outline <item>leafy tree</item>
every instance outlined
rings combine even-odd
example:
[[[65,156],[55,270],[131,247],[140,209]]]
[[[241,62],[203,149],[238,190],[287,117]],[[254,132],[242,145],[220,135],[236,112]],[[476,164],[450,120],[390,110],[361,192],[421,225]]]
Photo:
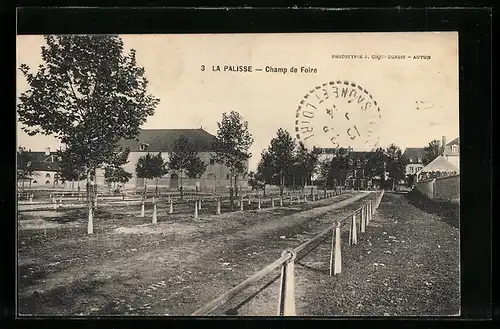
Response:
[[[59,174],[61,179],[63,182],[72,181],[76,180],[79,188],[79,182],[85,175],[85,165],[79,161],[81,161],[81,155],[78,153],[79,151],[72,148],[66,148],[63,150],[58,150],[56,154],[58,160],[58,164],[60,168]]]
[[[403,155],[401,149],[397,146],[392,143],[386,151],[387,163],[386,168],[390,177],[392,178],[392,189],[394,190],[396,182],[398,182],[403,179],[406,175],[406,168],[407,162]]]
[[[129,162],[128,159],[130,152],[128,148],[120,152],[116,152],[114,158],[110,162],[105,168],[104,176],[106,181],[115,185],[116,187],[116,183],[126,184],[132,177],[132,174],[126,171],[122,166]]]
[[[383,148],[379,147],[373,152],[369,155],[368,162],[365,169],[365,175],[371,178],[378,177],[384,182],[386,177],[385,173],[387,168],[387,159],[386,152]]]
[[[277,132],[277,136],[272,139],[268,148],[262,155],[263,167],[272,168],[273,179],[279,178],[280,194],[282,196],[285,183],[285,176],[288,171],[293,168],[295,161],[294,152],[296,145],[295,141],[287,131],[280,128]]]
[[[31,185],[31,179],[34,173],[32,165],[33,160],[31,154],[25,148],[20,146],[17,153],[17,179],[22,181],[22,189],[24,192],[24,184],[26,179],[30,179],[30,187]]]
[[[222,120],[218,123],[218,130],[216,139],[214,145],[215,154],[212,155],[212,159],[219,164],[223,164],[229,168],[230,172],[230,201],[231,209],[233,206],[233,186],[232,181],[234,178],[234,186],[236,186],[236,176],[243,173],[247,170],[246,163],[251,156],[248,151],[254,140],[248,129],[248,122],[243,119],[239,113],[232,110],[229,114],[225,113],[222,114]]]
[[[136,171],[137,177],[147,179],[156,179],[162,177],[168,173],[167,163],[159,152],[157,155],[152,155],[148,152],[146,155],[139,158],[136,165]],[[147,190],[147,186],[145,182],[144,187],[144,194]],[[157,179],[155,184],[155,194],[157,191]]]
[[[172,170],[179,171],[180,175],[180,194],[181,200],[183,197],[183,174],[185,171],[189,178],[197,178],[201,176],[205,171],[207,166],[199,157],[197,153],[193,144],[182,134],[174,143],[173,150],[169,156],[169,165]]]
[[[295,164],[293,168],[295,172],[295,175],[299,177],[300,185],[303,187],[306,183],[311,181],[311,177],[316,167],[318,161],[318,157],[316,152],[310,151],[306,148],[302,142],[299,142],[294,156],[295,158]]]
[[[436,139],[434,139],[425,147],[424,148],[424,153],[423,162],[424,166],[428,164],[438,157],[440,154],[440,150],[441,150],[440,146],[440,142]]]
[[[123,42],[120,37],[113,35],[50,35],[44,37],[46,44],[41,50],[43,62],[36,73],[30,73],[30,68],[25,64],[21,64],[20,69],[27,81],[29,89],[21,94],[17,108],[19,122],[24,125],[22,129],[30,135],[42,134],[55,136],[63,144],[77,152],[87,178],[87,195],[89,214],[88,231],[92,233],[91,221],[92,207],[90,185],[92,173],[112,158],[118,143],[121,139],[132,139],[138,135],[140,127],[154,111],[159,100],[147,93],[147,80],[144,75],[144,69],[137,66],[135,49],[125,54],[123,48]]]

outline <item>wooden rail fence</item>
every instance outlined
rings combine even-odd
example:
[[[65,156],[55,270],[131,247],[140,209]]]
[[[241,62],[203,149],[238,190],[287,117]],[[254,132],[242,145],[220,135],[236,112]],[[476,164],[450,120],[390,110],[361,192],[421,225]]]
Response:
[[[364,203],[347,217],[334,223],[311,239],[296,248],[283,251],[281,257],[272,262],[220,296],[201,307],[192,314],[194,316],[201,316],[209,314],[272,272],[281,266],[280,286],[277,313],[278,316],[296,316],[295,299],[295,280],[294,267],[295,263],[305,256],[329,236],[332,235],[332,240],[330,258],[330,276],[341,274],[342,269],[341,242],[341,238],[340,229],[345,225],[349,225],[349,245],[357,244],[357,235],[364,233],[366,228],[379,205],[384,194],[384,190],[376,192],[375,197]]]

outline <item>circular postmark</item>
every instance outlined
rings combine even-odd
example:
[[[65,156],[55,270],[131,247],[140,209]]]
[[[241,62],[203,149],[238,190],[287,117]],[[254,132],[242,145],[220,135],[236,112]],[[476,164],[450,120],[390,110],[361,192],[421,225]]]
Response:
[[[312,148],[348,148],[369,150],[377,147],[379,142],[378,129],[380,121],[382,117],[379,105],[370,93],[358,84],[347,81],[329,81],[310,90],[301,101],[296,111],[295,128],[296,138],[306,146]]]

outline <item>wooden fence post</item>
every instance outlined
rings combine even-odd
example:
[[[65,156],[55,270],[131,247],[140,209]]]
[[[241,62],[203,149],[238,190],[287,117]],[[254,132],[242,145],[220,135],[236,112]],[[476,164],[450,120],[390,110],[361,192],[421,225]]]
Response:
[[[241,196],[240,199],[240,211],[243,211],[244,209],[244,205],[243,196]]]
[[[219,198],[217,198],[217,204],[216,215],[220,215],[221,213],[221,199]]]
[[[258,199],[258,208],[260,211],[261,207],[261,198],[259,194]]]
[[[93,234],[93,207],[90,207],[88,210],[88,226],[87,224],[88,233],[89,235]]]
[[[355,245],[357,244],[357,224],[356,217],[355,213],[353,213],[352,218],[350,230],[351,230],[351,243]]]
[[[198,203],[198,210],[201,210],[202,208],[202,200],[203,202],[202,198],[199,198]]]
[[[365,206],[361,207],[360,212],[361,219],[360,224],[360,231],[361,233],[365,233],[365,220],[364,207]]]
[[[248,205],[252,204],[251,203],[251,198],[249,194],[248,196]]]
[[[153,201],[152,199],[153,205],[153,211],[152,224],[156,224],[157,222],[157,208],[155,200],[155,198],[153,195]]]
[[[279,296],[278,307],[278,316],[296,316],[295,299],[295,286],[294,265],[296,257],[296,253],[291,249],[287,249],[282,253],[282,257],[288,253],[291,253],[291,258],[282,265],[281,275]]]
[[[334,274],[340,274],[341,272],[341,266],[342,262],[341,257],[341,250],[340,223],[337,222],[337,225],[334,229],[332,233],[332,244],[331,248],[330,269],[330,276],[332,276],[332,271],[333,273]]]
[[[280,206],[283,207],[283,198],[284,197],[280,196]]]
[[[197,219],[198,217],[198,201],[195,201],[194,206],[194,218]]]
[[[141,217],[145,217],[145,201],[143,196],[142,200],[141,209]]]
[[[173,214],[173,201],[170,197],[169,195],[169,204],[170,202],[169,209],[169,214]]]
[[[274,197],[271,197],[271,207],[274,208],[275,206]]]

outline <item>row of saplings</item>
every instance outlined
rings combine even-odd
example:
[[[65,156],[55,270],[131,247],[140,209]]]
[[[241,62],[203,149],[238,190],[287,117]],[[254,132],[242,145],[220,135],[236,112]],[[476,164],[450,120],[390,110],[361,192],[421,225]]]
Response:
[[[283,207],[286,201],[289,205],[293,205],[295,200],[298,203],[304,203],[308,202],[308,197],[313,201],[319,200],[323,198],[329,198],[338,195],[344,194],[348,191],[342,189],[330,191],[324,190],[322,194],[317,190],[311,190],[311,194],[301,193],[294,195],[289,192],[287,196],[280,196],[278,197],[270,196],[269,200],[271,208],[275,208],[275,203],[278,202],[280,207]],[[223,202],[228,198],[220,197],[215,197],[211,200],[206,201],[202,195],[193,201],[194,218],[197,219],[204,202],[216,202],[216,215],[220,215]],[[97,209],[97,194],[89,194],[88,201],[88,234],[93,234],[93,217],[95,209]],[[158,199],[162,199],[162,195],[157,195],[152,197],[151,203],[153,207],[152,220],[152,224],[157,224],[157,207]],[[246,200],[249,206],[252,202],[252,198],[251,195],[247,195],[247,200],[242,195],[238,200],[239,211],[244,211],[244,204]],[[174,202],[172,196],[168,195],[166,200],[169,205],[168,214],[174,214]],[[144,194],[141,201],[141,217],[145,217],[146,198]],[[264,201],[260,194],[257,197],[257,209],[260,210]],[[231,210],[233,210],[234,203],[230,201]],[[184,202],[177,202],[177,204],[188,204],[188,201]]]

